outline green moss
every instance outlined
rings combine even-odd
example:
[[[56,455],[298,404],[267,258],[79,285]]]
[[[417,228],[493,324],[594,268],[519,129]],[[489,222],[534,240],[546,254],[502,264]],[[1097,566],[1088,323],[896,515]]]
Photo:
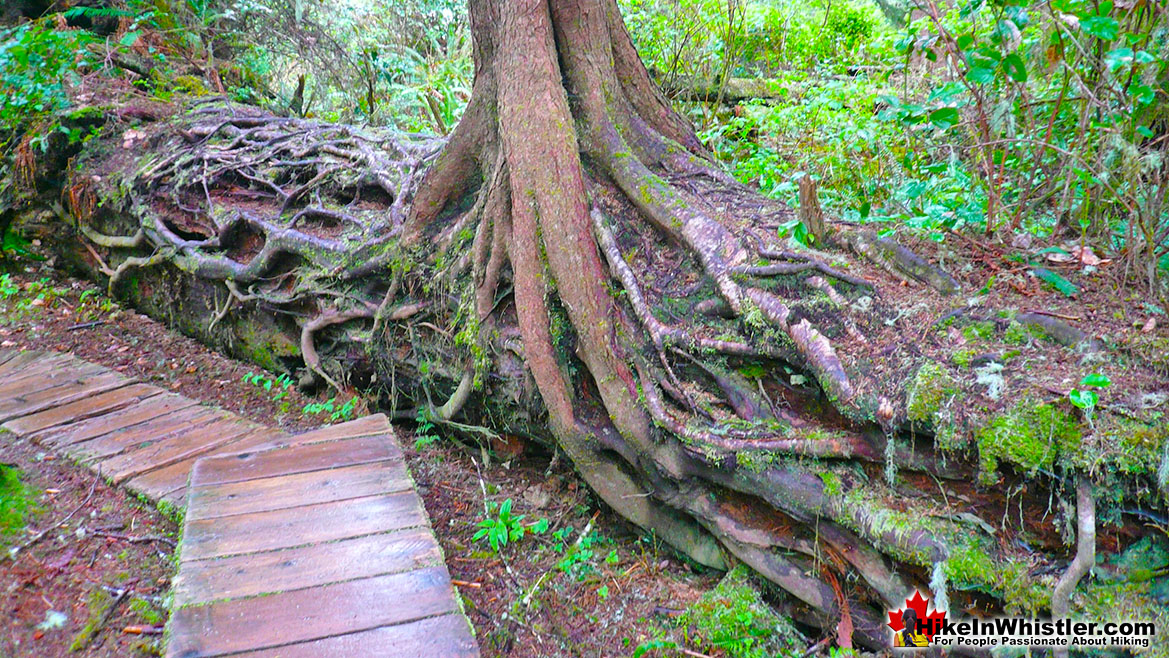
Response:
[[[89,617],[84,625],[74,638],[71,647],[71,651],[79,651],[85,648],[97,633],[101,630],[105,616],[114,602],[113,597],[104,589],[98,588],[91,591],[88,598],[87,605],[89,612]]]
[[[953,548],[943,567],[949,581],[956,590],[975,590],[1003,599],[1008,613],[1034,615],[1050,607],[1050,596],[1052,584],[1042,579],[1031,576],[1031,565],[1015,558],[998,561],[991,557],[986,547],[991,539],[979,536]]]
[[[1113,414],[1103,414],[1096,421],[1096,448],[1109,464],[1125,474],[1156,474],[1161,466],[1166,447],[1169,442],[1169,424],[1162,418],[1151,419],[1151,423]]]
[[[1003,340],[1008,343],[1015,344],[1025,344],[1029,343],[1031,334],[1027,327],[1020,323],[1011,321],[1004,333]]]
[[[988,340],[994,335],[995,329],[995,323],[991,321],[980,321],[966,325],[962,330],[963,336],[969,341]]]
[[[997,470],[1000,461],[1005,461],[1030,474],[1039,469],[1050,469],[1057,457],[1077,454],[1082,440],[1082,433],[1074,417],[1051,404],[1039,404],[1024,398],[1018,405],[992,420],[977,436],[982,469],[981,478],[987,484],[997,480]]]
[[[753,473],[759,473],[765,470],[774,463],[777,456],[775,452],[768,451],[745,450],[736,452],[736,463],[741,467]]]
[[[819,474],[825,486],[825,493],[830,496],[839,496],[842,490],[842,482],[839,476],[835,472],[826,471]]]
[[[940,449],[945,450],[959,450],[965,448],[969,442],[968,434],[961,432],[956,424],[947,422],[938,424],[935,428],[934,444]]]
[[[5,464],[0,464],[0,546],[6,545],[23,530],[29,518],[37,510],[35,502],[37,492],[25,483],[19,470]],[[9,441],[13,438],[0,429],[0,441]]]
[[[179,92],[195,96],[205,96],[211,93],[200,78],[190,75],[182,75],[174,78],[170,83],[172,89]]]
[[[907,415],[910,420],[919,422],[932,424],[937,413],[955,396],[960,392],[954,379],[936,362],[930,361],[919,368],[909,389],[907,397]]]
[[[961,368],[968,368],[976,354],[975,350],[957,350],[951,356],[951,362],[955,365]]]
[[[752,578],[750,569],[742,564],[729,571],[716,588],[708,592],[679,618],[679,623],[694,630],[704,643],[716,649],[729,658],[761,658],[799,656],[806,647],[806,641],[795,628],[789,619],[780,616],[765,603]]]
[[[165,620],[164,614],[152,604],[149,600],[139,597],[134,597],[130,600],[129,607],[145,624],[156,625],[161,625]]]

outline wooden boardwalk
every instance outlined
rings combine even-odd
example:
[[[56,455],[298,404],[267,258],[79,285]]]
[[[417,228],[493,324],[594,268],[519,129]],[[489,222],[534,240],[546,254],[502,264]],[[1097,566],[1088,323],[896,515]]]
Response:
[[[49,448],[150,499],[187,507],[168,638],[167,657],[243,655],[281,657],[335,656],[478,657],[468,622],[462,613],[424,509],[407,470],[401,450],[384,415],[377,415],[295,436],[276,431],[66,355],[49,352],[0,352],[0,427]]]

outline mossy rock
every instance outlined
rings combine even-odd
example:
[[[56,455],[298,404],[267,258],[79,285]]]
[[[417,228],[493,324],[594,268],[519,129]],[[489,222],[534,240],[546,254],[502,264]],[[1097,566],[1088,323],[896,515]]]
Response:
[[[930,360],[919,368],[908,391],[906,402],[907,417],[912,421],[933,426],[936,421],[936,416],[960,391],[957,383],[941,365]]]
[[[680,624],[692,628],[707,644],[717,648],[728,658],[762,658],[799,656],[806,648],[807,642],[795,628],[790,620],[779,615],[765,603],[749,568],[740,564],[727,573],[715,589],[708,592],[688,609],[679,620]]]
[[[1153,475],[1155,480],[1169,479],[1169,422],[1159,417],[1149,423],[1115,414],[1103,414],[1096,422],[1096,448],[1105,458],[1106,463],[1123,473],[1133,475]]]
[[[1078,455],[1082,439],[1082,434],[1076,418],[1052,404],[1035,402],[1025,398],[1019,404],[991,420],[977,435],[982,472],[980,476],[984,483],[992,483],[997,480],[997,472],[1000,461],[1009,462],[1025,473],[1032,474],[1041,469],[1050,470],[1057,458]]]

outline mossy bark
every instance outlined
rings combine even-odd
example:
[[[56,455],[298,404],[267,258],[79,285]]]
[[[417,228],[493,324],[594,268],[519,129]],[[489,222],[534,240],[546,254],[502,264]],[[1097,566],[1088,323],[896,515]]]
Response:
[[[976,482],[979,455],[936,450],[931,435],[945,410],[946,431],[974,437],[976,428],[957,429],[963,401],[937,362],[925,368],[908,344],[875,356],[864,332],[898,313],[875,296],[874,284],[813,252],[788,252],[765,227],[791,211],[732,180],[709,159],[690,126],[666,104],[636,57],[613,0],[471,0],[477,78],[467,112],[447,142],[282,117],[217,101],[196,104],[170,120],[131,127],[111,116],[105,136],[76,149],[65,179],[43,165],[7,216],[35,232],[67,262],[110,285],[115,294],[201,340],[269,368],[298,371],[304,384],[364,389],[401,419],[424,414],[472,437],[498,432],[527,435],[563,452],[606,505],[702,564],[721,569],[741,560],[786,592],[797,615],[827,629],[850,628],[858,645],[886,648],[885,612],[916,588],[945,586],[945,573],[961,573],[972,590],[949,592],[951,606],[999,606],[1009,595],[1000,578],[973,579],[967,567],[1057,564],[1068,549],[1041,519],[1050,494],[1061,494],[1062,478],[1034,481],[1023,477],[1053,466],[1044,456],[1025,464],[997,463],[1009,485],[985,491]],[[835,237],[896,273],[952,293],[955,281],[889,241],[842,231]],[[1001,462],[1023,454],[1009,433],[998,433],[993,456]],[[898,361],[903,380],[871,376],[873,358]],[[990,535],[1007,525],[1033,543],[1031,553]],[[1024,591],[1054,586],[1055,578],[1026,571]],[[971,559],[971,533],[987,536]]]

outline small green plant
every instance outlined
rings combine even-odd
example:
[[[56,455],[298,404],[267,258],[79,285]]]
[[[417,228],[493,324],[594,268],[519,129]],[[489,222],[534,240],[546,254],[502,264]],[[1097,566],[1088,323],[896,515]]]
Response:
[[[287,374],[281,374],[275,379],[248,371],[241,380],[246,384],[250,384],[263,390],[270,395],[273,402],[280,402],[281,413],[287,413],[289,409],[288,399],[293,382]]]
[[[570,545],[567,541],[573,532],[573,527],[569,526],[553,533],[552,537],[554,541],[553,550],[565,556],[557,563],[557,568],[579,581],[583,581],[586,577],[596,571],[595,560],[597,556],[596,548],[608,542],[604,535],[595,531],[589,532]],[[615,551],[611,551],[605,558],[606,563],[613,564],[618,559]]]
[[[512,515],[513,500],[508,498],[501,504],[490,501],[486,501],[485,510],[486,514],[484,519],[477,524],[478,530],[472,538],[473,541],[487,541],[495,552],[499,552],[500,548],[520,540],[527,534],[544,534],[549,530],[550,522],[546,517],[526,525],[522,523],[525,515]]]
[[[415,449],[420,450],[438,441],[440,437],[433,433],[435,427],[428,412],[423,408],[419,408],[416,418],[417,425],[416,432]]]
[[[513,515],[511,511],[513,503],[512,499],[508,498],[501,505],[490,501],[487,504],[487,516],[478,525],[479,530],[475,534],[472,539],[476,541],[486,540],[491,546],[494,551],[498,552],[502,546],[506,546],[509,542],[516,542],[523,538],[526,528],[522,525],[523,515]]]
[[[6,273],[0,276],[0,296],[6,299],[10,298],[19,293],[20,289],[16,283],[12,281],[10,274]]]
[[[1086,418],[1091,425],[1095,409],[1099,401],[1099,395],[1096,389],[1106,388],[1111,385],[1110,379],[1105,375],[1098,373],[1091,373],[1083,378],[1079,385],[1085,389],[1073,388],[1068,392],[1068,398],[1073,405],[1083,410]]]
[[[302,414],[315,416],[324,413],[328,414],[330,422],[341,422],[352,420],[355,414],[355,409],[358,398],[355,396],[340,406],[337,406],[335,397],[330,398],[322,403],[310,403],[305,405],[302,410]]]

